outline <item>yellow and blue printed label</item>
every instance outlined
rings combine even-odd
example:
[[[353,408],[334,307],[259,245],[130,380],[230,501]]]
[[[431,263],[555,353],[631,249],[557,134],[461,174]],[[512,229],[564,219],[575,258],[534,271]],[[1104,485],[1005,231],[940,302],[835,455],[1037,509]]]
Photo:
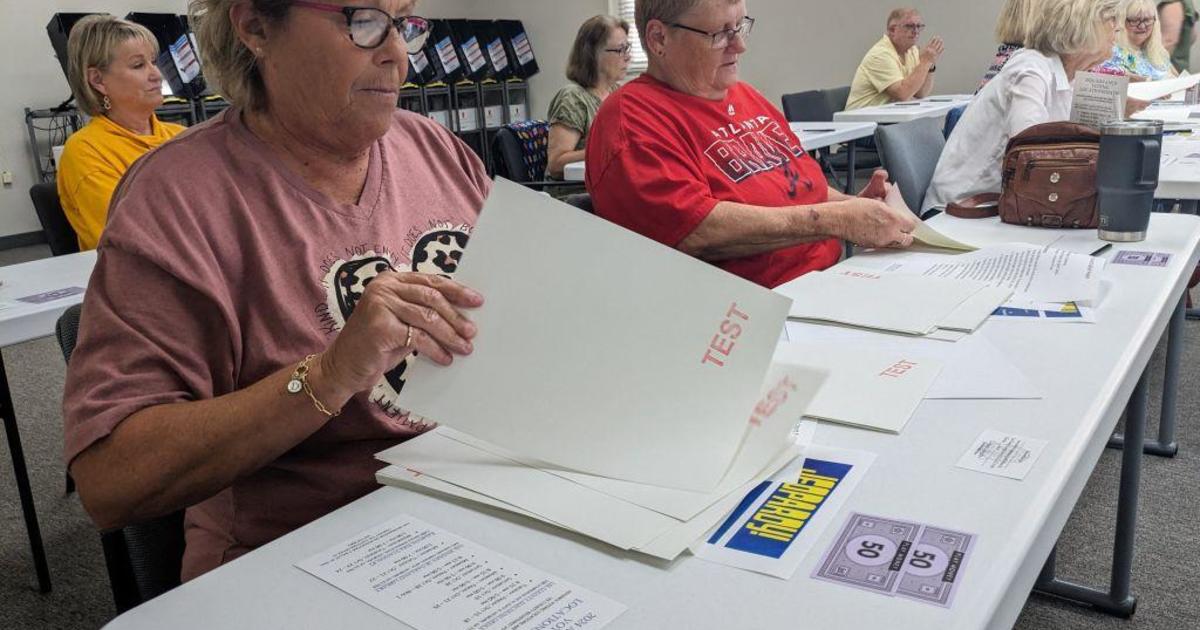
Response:
[[[708,540],[709,544],[717,545],[736,526],[736,531],[720,546],[765,557],[780,558],[787,550],[851,471],[852,465],[809,458],[805,461],[799,477],[793,481],[764,481],[748,494],[734,511]]]

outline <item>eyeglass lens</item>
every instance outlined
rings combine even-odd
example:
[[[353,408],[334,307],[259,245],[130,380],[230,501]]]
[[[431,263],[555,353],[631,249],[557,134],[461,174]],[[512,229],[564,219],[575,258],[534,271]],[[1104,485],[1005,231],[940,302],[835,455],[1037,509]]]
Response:
[[[393,19],[384,11],[372,8],[364,8],[354,11],[350,18],[350,35],[353,42],[358,46],[365,48],[375,48],[382,44],[393,25]],[[409,53],[416,53],[422,48],[429,34],[428,23],[422,18],[409,16],[400,18],[399,31]]]

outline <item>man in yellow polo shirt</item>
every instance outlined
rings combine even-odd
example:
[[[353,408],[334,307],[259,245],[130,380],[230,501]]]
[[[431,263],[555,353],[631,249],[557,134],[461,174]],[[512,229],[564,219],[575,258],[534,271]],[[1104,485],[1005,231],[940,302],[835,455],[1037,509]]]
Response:
[[[846,108],[850,110],[925,97],[931,92],[936,63],[943,51],[943,43],[940,37],[933,37],[924,48],[918,49],[917,43],[925,25],[916,9],[900,8],[892,11],[888,17],[886,34],[865,55],[854,76]]]

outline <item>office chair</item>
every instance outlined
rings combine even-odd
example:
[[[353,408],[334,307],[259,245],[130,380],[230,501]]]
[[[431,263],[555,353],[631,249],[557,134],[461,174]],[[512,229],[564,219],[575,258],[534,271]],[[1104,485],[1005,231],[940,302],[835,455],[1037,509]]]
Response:
[[[30,189],[30,196],[53,256],[75,253],[79,251],[78,237],[66,217],[58,195],[56,184],[52,183],[41,183],[33,185]]]
[[[952,132],[958,123],[966,109],[967,105],[961,105],[950,110],[946,116],[943,134],[946,139],[948,140]]]
[[[492,153],[495,157],[494,170],[497,177],[503,177],[531,188],[539,190],[557,187],[580,187],[581,183],[546,179],[549,125],[546,121],[532,120],[504,125],[495,134]]]
[[[101,532],[101,540],[117,613],[122,613],[179,585],[182,559],[184,550],[183,510],[171,514],[121,528]],[[77,339],[82,305],[76,305],[66,310],[56,323],[56,335],[65,360],[69,363]]]
[[[834,113],[843,109],[849,92],[848,86],[842,96],[843,87],[826,90],[813,90],[802,92],[782,95],[782,105],[786,119],[790,122],[832,122]],[[834,154],[827,148],[817,150],[817,160],[836,182],[839,172],[848,175],[848,154],[844,152]],[[879,156],[869,143],[856,142],[856,169],[874,169],[880,166]],[[840,97],[840,106],[835,108]]]
[[[883,166],[888,172],[893,182],[899,186],[903,197],[909,208],[919,216],[926,191],[931,181],[938,161],[945,144],[941,120],[936,117],[877,127],[875,136]]]

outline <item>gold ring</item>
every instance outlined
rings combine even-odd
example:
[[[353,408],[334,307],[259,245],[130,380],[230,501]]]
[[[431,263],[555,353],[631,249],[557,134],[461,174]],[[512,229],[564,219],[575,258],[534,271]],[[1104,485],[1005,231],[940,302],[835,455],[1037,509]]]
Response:
[[[407,324],[408,328],[406,337],[405,344],[404,344],[406,348],[411,348],[412,344],[413,328],[411,324]]]

